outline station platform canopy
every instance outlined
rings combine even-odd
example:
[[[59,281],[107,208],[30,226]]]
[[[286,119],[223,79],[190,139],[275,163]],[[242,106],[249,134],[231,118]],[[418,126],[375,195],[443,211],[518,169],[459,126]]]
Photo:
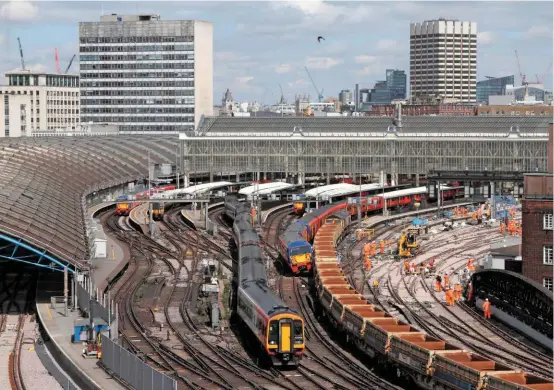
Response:
[[[173,199],[181,197],[188,195],[201,195],[213,190],[218,189],[224,188],[230,185],[233,185],[233,183],[226,181],[220,181],[222,182],[217,182],[201,184],[189,186],[185,188],[166,191],[157,195],[156,198],[159,199]]]
[[[308,198],[316,198],[329,197],[329,198],[341,196],[345,196],[358,193],[359,194],[360,190],[360,186],[351,184],[343,183],[328,185],[319,187],[306,191],[305,196]],[[365,184],[361,185],[361,192],[371,191],[384,188],[378,183],[373,183],[371,184]]]
[[[239,190],[239,194],[244,195],[264,195],[271,194],[275,192],[296,187],[292,184],[281,182],[272,182],[270,183],[256,184],[251,186],[245,187]]]

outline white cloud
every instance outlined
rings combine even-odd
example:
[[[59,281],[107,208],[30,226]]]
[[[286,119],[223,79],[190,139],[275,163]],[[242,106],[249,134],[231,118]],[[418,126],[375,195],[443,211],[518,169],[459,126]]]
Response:
[[[302,79],[295,80],[297,81],[287,83],[287,84],[290,88],[294,88],[300,86],[307,85],[309,84],[306,80]]]
[[[290,0],[283,0],[285,1],[273,2],[270,3],[273,8],[277,10],[286,7],[295,9],[303,14],[304,20],[304,25],[308,24],[319,28],[323,25],[332,25],[339,20],[341,25],[346,25],[365,22],[373,15],[371,11],[372,7],[366,3],[362,3],[354,7],[350,6],[339,5],[339,2],[330,2],[319,0],[304,1]]]
[[[552,28],[551,26],[543,25],[535,25],[530,28],[524,34],[525,38],[541,38],[543,37],[548,38],[552,38]]]
[[[281,74],[285,73],[289,73],[292,69],[292,68],[291,64],[283,63],[285,64],[280,64],[275,67],[275,72]]]
[[[399,41],[388,39],[382,39],[377,42],[377,49],[381,51],[395,51],[400,48],[401,48],[401,45]]]
[[[329,57],[306,57],[306,66],[310,69],[329,69],[344,62],[342,59],[333,58]]]
[[[489,45],[495,42],[496,40],[496,34],[492,32],[488,31],[482,31],[484,32],[479,32],[477,35],[477,42],[480,44],[485,45]]]
[[[242,77],[237,77],[236,80],[239,84],[247,84],[255,78],[251,76],[244,76]]]
[[[38,15],[38,7],[30,2],[24,1],[11,1],[4,4],[0,7],[0,19],[4,20],[17,21],[27,21],[35,19]]]
[[[361,55],[355,57],[355,62],[359,64],[367,64],[375,62],[377,59],[377,57],[375,56]]]
[[[352,72],[358,75],[368,75],[374,73],[371,66],[365,66],[364,68],[357,70],[356,70]]]

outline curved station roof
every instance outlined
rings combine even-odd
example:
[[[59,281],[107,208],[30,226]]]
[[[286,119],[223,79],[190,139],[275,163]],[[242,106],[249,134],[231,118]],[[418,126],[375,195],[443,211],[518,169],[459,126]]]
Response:
[[[148,152],[152,163],[164,163],[175,160],[178,143],[177,137],[120,136],[106,137],[95,136],[91,137],[49,137],[0,139],[0,216],[0,231],[10,236],[24,241],[60,259],[81,267],[88,254],[84,217],[86,205],[83,196],[93,192],[147,176]]]

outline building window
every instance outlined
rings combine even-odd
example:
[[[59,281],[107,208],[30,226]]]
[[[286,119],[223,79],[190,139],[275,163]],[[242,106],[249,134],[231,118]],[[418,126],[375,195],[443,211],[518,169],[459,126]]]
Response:
[[[553,214],[545,214],[543,217],[543,230],[553,230]]]
[[[543,246],[543,264],[548,265],[553,265],[553,246]]]
[[[543,278],[543,286],[549,289],[549,290],[553,290],[553,278],[551,277],[546,277],[548,278]]]

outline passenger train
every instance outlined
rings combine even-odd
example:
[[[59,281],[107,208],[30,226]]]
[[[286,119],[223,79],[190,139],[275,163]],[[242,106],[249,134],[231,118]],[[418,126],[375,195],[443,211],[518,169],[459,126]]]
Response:
[[[337,248],[351,219],[351,213],[344,210],[333,211],[324,220],[324,225],[315,236],[313,247],[314,253],[314,280],[316,300],[319,310],[332,326],[346,336],[347,341],[354,345],[364,353],[395,370],[398,376],[410,379],[422,388],[440,390],[469,390],[473,389],[492,390],[544,390],[554,388],[551,380],[542,378],[527,372],[523,372],[480,355],[463,350],[447,341],[431,336],[400,320],[370,303],[350,285],[337,261]]]
[[[267,276],[265,263],[262,252],[260,239],[251,222],[251,210],[247,202],[240,202],[236,194],[225,196],[225,214],[233,221],[233,235],[238,255],[237,260],[234,264],[234,275],[232,292],[230,296],[230,306],[232,310],[252,332],[268,355],[274,366],[297,366],[305,350],[304,322],[302,317],[293,309],[287,306],[273,291],[267,284]]]
[[[288,226],[284,233],[279,238],[279,251],[286,264],[293,274],[297,274],[309,272],[312,268],[311,260],[312,256],[312,248],[310,243],[319,229],[327,218],[327,217],[340,210],[346,210],[351,214],[357,213],[357,205],[353,204],[349,205],[346,200],[336,203],[327,205],[315,210]],[[427,187],[418,187],[404,190],[394,191],[365,198],[361,198],[361,209],[364,214],[383,209],[386,200],[387,208],[392,208],[400,206],[406,206],[414,202],[420,201],[427,191]]]

